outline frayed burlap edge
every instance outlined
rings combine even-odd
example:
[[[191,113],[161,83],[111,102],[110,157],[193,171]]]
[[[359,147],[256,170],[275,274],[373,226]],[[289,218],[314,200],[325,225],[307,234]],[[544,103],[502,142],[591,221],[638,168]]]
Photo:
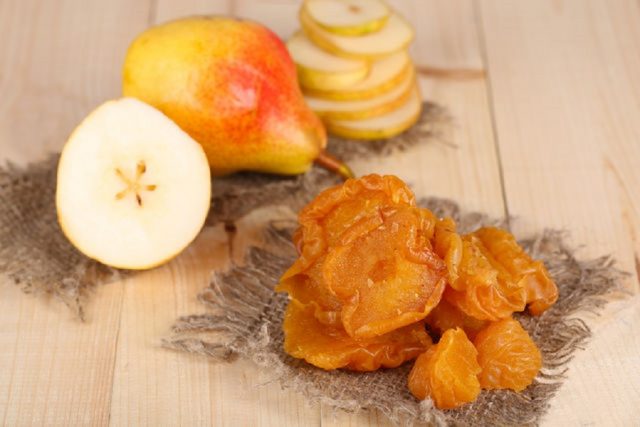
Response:
[[[0,275],[19,286],[27,293],[53,297],[65,303],[82,320],[85,316],[85,305],[92,290],[98,285],[114,281],[129,273],[107,267],[82,255],[65,238],[58,224],[55,208],[56,171],[59,155],[51,155],[47,160],[21,167],[10,164],[0,168]],[[308,173],[294,177],[284,177],[253,173],[242,173],[214,179],[212,205],[206,225],[222,223],[229,225],[256,209],[275,204],[288,206],[295,210],[303,206],[321,190],[340,181],[338,177],[315,166]],[[444,108],[432,103],[425,103],[418,123],[402,134],[390,139],[369,142],[344,140],[337,138],[330,138],[329,149],[336,155],[346,160],[384,156],[403,151],[419,143],[442,141],[442,129],[452,121]]]
[[[64,236],[58,223],[55,207],[55,189],[57,164],[59,156],[55,155],[42,162],[22,167],[18,167],[12,164],[0,169],[0,275],[4,275],[10,281],[21,287],[24,292],[48,297],[52,296],[66,304],[82,320],[85,316],[84,306],[94,286],[119,279],[124,272],[110,268],[88,258],[76,250]]]
[[[295,221],[272,223],[266,230],[265,246],[249,248],[245,264],[214,275],[209,286],[198,297],[210,310],[208,314],[182,317],[174,324],[172,335],[163,341],[168,348],[206,355],[216,361],[227,361],[236,356],[246,357],[273,374],[273,380],[304,395],[310,403],[322,403],[343,411],[378,410],[396,424],[477,425],[536,425],[549,407],[549,402],[563,382],[568,364],[576,350],[583,348],[591,334],[589,327],[581,317],[585,312],[597,313],[611,297],[614,291],[621,291],[624,274],[616,268],[610,257],[578,261],[572,249],[566,246],[563,232],[547,230],[521,243],[533,257],[543,260],[559,287],[560,297],[555,305],[538,318],[523,314],[517,316],[540,348],[544,362],[541,373],[531,386],[521,393],[509,391],[483,391],[476,401],[457,410],[440,411],[428,400],[421,403],[411,396],[406,387],[406,378],[411,365],[369,373],[355,373],[343,371],[325,372],[283,353],[283,336],[281,324],[288,296],[274,293],[273,288],[282,272],[291,265],[296,256],[290,237]],[[441,199],[425,199],[420,203],[440,216],[451,215],[459,222],[461,231],[470,230],[486,224],[501,224],[477,213],[462,214],[454,202]]]

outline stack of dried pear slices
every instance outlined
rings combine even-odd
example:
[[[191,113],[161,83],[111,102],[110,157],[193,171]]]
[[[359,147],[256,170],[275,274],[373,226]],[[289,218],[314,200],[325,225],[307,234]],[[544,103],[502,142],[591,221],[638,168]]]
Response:
[[[308,104],[321,118],[330,132],[341,137],[366,140],[386,138],[399,134],[413,125],[420,115],[422,102],[412,61],[407,51],[414,34],[412,27],[382,0],[305,0],[300,11],[301,30],[293,35],[287,42],[287,46],[297,66],[299,81]]]

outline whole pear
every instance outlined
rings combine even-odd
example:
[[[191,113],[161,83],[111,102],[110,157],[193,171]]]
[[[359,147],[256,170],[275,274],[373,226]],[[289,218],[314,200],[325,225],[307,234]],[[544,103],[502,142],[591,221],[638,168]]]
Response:
[[[291,175],[305,172],[323,152],[327,139],[325,130],[319,119],[306,105],[297,82],[296,68],[283,42],[270,30],[254,22],[226,17],[194,17],[174,21],[148,29],[137,37],[128,49],[123,70],[123,91],[125,96],[135,97],[159,109],[203,146],[214,176],[245,170]]]

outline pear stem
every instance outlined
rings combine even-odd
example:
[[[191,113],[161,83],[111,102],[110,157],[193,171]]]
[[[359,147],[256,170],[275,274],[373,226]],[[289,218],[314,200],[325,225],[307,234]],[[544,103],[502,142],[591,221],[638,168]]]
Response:
[[[324,168],[330,171],[339,175],[344,179],[354,178],[355,176],[353,172],[348,165],[343,162],[327,152],[323,150],[318,156],[315,160],[315,163]]]

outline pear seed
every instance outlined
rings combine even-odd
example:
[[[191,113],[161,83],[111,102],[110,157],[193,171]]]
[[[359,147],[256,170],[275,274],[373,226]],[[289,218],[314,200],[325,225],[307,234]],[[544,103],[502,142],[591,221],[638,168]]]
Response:
[[[115,171],[116,175],[126,183],[131,186],[131,182],[119,168],[115,168]]]
[[[115,197],[116,200],[120,200],[125,197],[128,192],[128,189],[125,189],[116,194]]]
[[[137,163],[136,176],[139,180],[140,176],[146,172],[146,165],[144,161],[140,161]]]

